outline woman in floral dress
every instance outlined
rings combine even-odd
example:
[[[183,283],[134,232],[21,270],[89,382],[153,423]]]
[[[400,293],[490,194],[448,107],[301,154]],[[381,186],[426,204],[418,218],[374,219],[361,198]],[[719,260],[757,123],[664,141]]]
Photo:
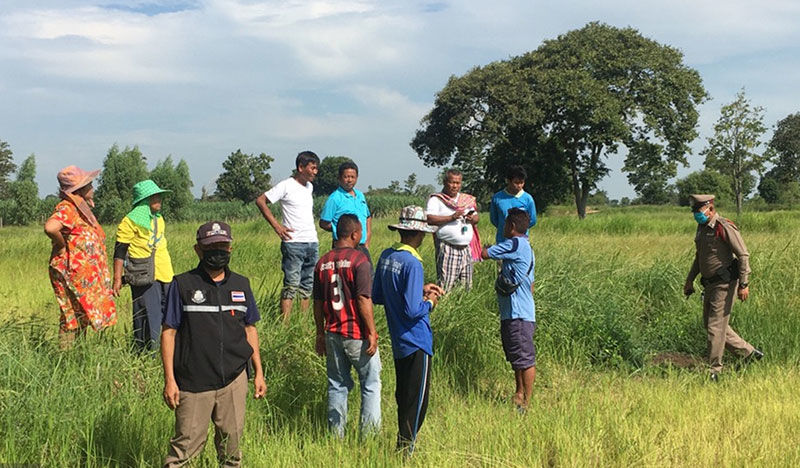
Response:
[[[53,246],[49,266],[50,279],[61,311],[59,336],[62,347],[69,347],[78,334],[83,334],[90,325],[97,332],[116,323],[116,310],[112,295],[105,243],[105,233],[90,209],[94,206],[92,181],[101,171],[85,171],[75,166],[68,166],[58,173],[61,201],[45,224],[45,232],[51,239]]]

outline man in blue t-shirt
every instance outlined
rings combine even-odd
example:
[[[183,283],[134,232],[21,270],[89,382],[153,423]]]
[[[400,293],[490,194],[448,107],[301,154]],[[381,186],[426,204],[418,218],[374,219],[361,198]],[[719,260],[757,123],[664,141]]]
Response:
[[[505,221],[508,211],[512,208],[519,208],[527,212],[530,218],[529,224],[522,233],[526,235],[528,228],[534,226],[537,221],[537,216],[535,203],[533,197],[524,190],[525,181],[527,176],[525,169],[521,166],[517,165],[509,166],[506,176],[507,185],[505,189],[498,192],[493,196],[490,205],[490,220],[497,229],[496,240],[498,244],[504,240],[503,232]]]
[[[339,165],[338,172],[339,187],[328,197],[320,215],[319,227],[327,231],[332,232],[334,244],[337,239],[337,221],[343,214],[351,214],[356,215],[362,227],[361,241],[357,249],[366,255],[371,264],[371,258],[368,250],[371,237],[371,214],[364,195],[361,191],[354,188],[358,178],[358,167],[353,161],[347,161]]]
[[[506,239],[496,245],[484,248],[482,254],[483,259],[503,260],[496,289],[501,321],[501,338],[506,358],[510,363],[515,374],[516,390],[512,400],[520,412],[524,412],[528,406],[535,377],[535,368],[536,350],[533,338],[536,326],[535,317],[535,304],[533,299],[535,258],[528,239],[524,233],[530,222],[528,213],[518,208],[512,208],[508,212],[505,222],[503,234]],[[513,291],[503,285],[503,277]]]
[[[399,224],[390,225],[388,229],[399,231],[401,241],[383,251],[376,265],[372,294],[373,304],[384,304],[392,346],[396,375],[396,389],[395,396],[397,404],[398,428],[397,448],[409,456],[413,452],[416,436],[426,414],[430,382],[430,369],[433,352],[433,337],[428,315],[444,292],[437,284],[423,284],[424,274],[421,257],[417,251],[426,234],[434,231],[426,222],[426,215],[420,206],[408,206],[402,209]]]

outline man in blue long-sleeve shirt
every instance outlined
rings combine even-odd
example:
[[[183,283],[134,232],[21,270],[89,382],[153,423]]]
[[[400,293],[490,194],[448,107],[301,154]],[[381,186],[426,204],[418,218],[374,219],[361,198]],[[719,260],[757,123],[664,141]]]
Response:
[[[444,292],[437,284],[424,284],[424,273],[421,258],[416,249],[420,246],[426,234],[435,230],[426,223],[426,216],[422,208],[417,206],[408,206],[402,209],[399,224],[390,225],[389,229],[399,231],[401,241],[383,251],[377,264],[373,284],[372,303],[384,305],[391,339],[396,373],[396,398],[398,410],[398,431],[397,447],[408,455],[412,454],[416,436],[425,417],[429,393],[431,358],[433,354],[433,338],[428,315]]]
[[[503,234],[506,216],[509,210],[513,208],[520,208],[529,214],[530,218],[529,227],[535,226],[537,220],[537,216],[535,203],[533,197],[524,190],[525,181],[527,176],[525,169],[521,166],[517,165],[513,165],[508,168],[506,175],[507,185],[505,189],[498,192],[493,196],[490,205],[490,221],[497,228],[496,237],[496,244],[502,243],[506,239]],[[527,231],[523,234],[528,235]]]

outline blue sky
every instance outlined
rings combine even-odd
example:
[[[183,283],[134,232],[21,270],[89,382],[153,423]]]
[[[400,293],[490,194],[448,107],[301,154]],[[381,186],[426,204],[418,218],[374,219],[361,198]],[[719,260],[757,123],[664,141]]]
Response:
[[[256,1],[242,0],[152,1],[3,0],[0,23],[0,137],[9,143],[18,162],[35,152],[41,193],[53,193],[57,169],[69,164],[98,169],[110,145],[139,145],[151,166],[168,155],[188,160],[197,194],[202,186],[212,189],[223,160],[235,149],[274,156],[273,179],[287,176],[299,151],[310,149],[321,155],[348,155],[361,165],[360,187],[382,186],[416,172],[421,183],[433,183],[437,170],[424,167],[407,144],[450,75],[461,75],[473,67],[536,49],[542,41],[592,21],[637,28],[643,35],[683,50],[686,63],[699,71],[712,98],[700,108],[700,137],[693,144],[692,167],[679,169],[681,175],[702,167],[700,153],[723,104],[730,102],[743,86],[753,103],[765,107],[768,127],[800,107],[800,1],[583,1],[561,2],[521,1],[492,2],[480,1]],[[599,185],[614,198],[634,195],[619,169],[622,157],[608,160],[614,171]]]

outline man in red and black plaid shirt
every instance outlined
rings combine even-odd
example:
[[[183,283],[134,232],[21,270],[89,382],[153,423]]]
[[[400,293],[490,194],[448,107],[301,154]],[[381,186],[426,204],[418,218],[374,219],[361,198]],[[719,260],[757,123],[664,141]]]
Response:
[[[381,421],[380,397],[381,393],[380,369],[381,365],[377,344],[378,335],[375,328],[371,296],[372,282],[372,266],[366,255],[357,249],[362,236],[361,224],[355,215],[345,214],[340,217],[337,224],[337,239],[332,250],[323,256],[316,265],[314,273],[314,315],[317,331],[315,347],[318,354],[327,356],[328,396],[328,425],[340,437],[344,436],[346,426],[348,393],[355,386],[351,374],[351,367],[355,368],[359,378],[362,399],[360,425],[361,435],[378,431]]]

